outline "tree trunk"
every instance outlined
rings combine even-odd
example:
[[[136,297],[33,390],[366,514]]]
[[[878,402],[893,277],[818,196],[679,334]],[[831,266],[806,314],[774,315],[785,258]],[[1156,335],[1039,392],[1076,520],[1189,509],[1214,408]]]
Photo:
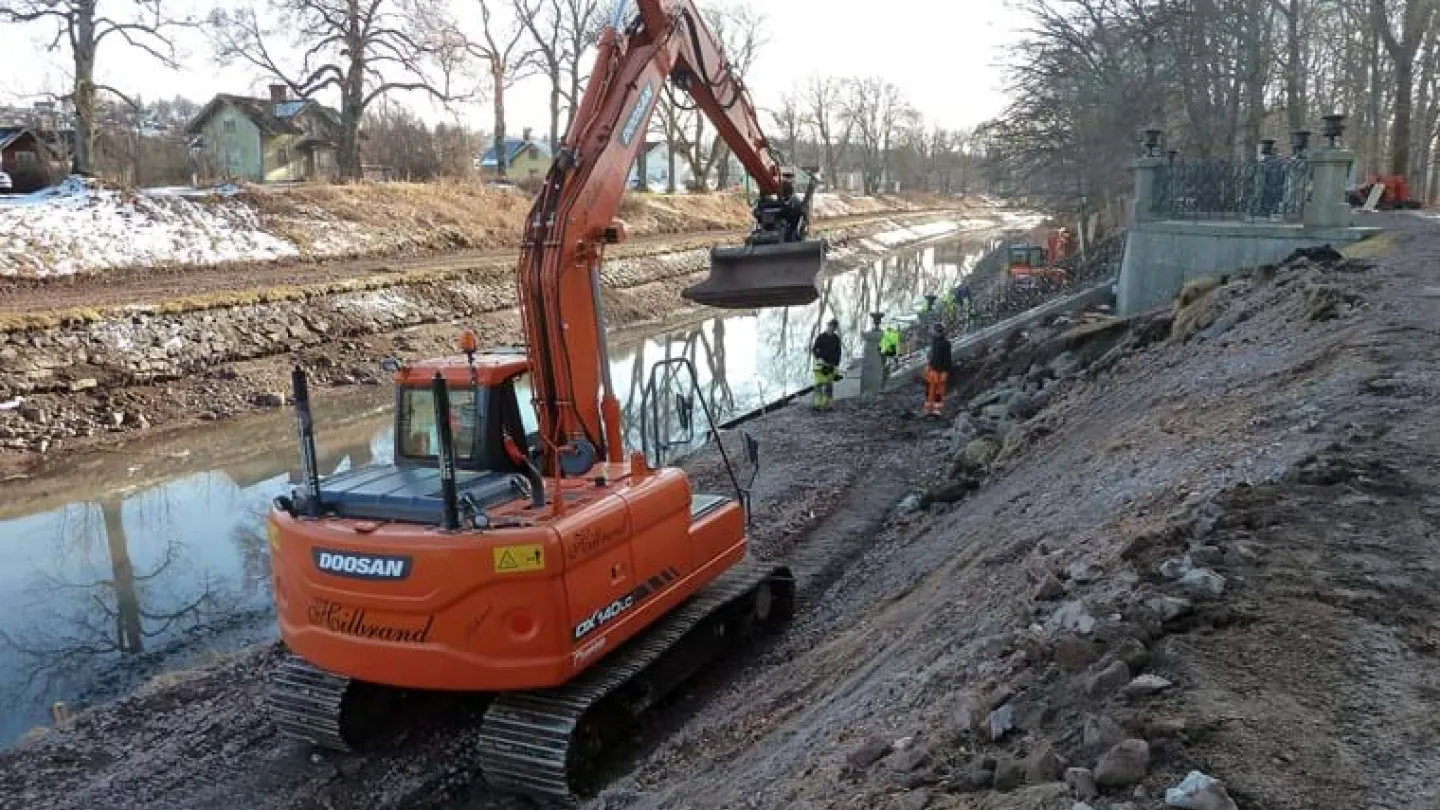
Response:
[[[717,180],[717,190],[723,191],[729,186],[731,162],[729,158],[730,154],[728,147],[721,146],[718,152],[719,155],[715,163]]]
[[[505,117],[505,72],[503,67],[498,66],[498,62],[492,62],[492,77],[494,88],[493,108],[494,116],[494,146],[496,158],[496,172],[497,178],[503,180],[508,178],[508,157],[506,148]]]
[[[1369,70],[1370,82],[1369,103],[1367,109],[1367,122],[1370,132],[1370,153],[1368,163],[1372,173],[1379,171],[1383,153],[1383,126],[1381,112],[1383,91],[1381,86],[1380,63],[1380,51],[1381,45],[1379,35],[1372,24],[1367,36],[1367,49],[1369,53]]]
[[[359,131],[361,115],[360,104],[348,95],[342,102],[340,140],[337,158],[339,176],[342,182],[358,180],[361,176],[359,149]]]
[[[698,193],[708,190],[708,170],[703,161],[703,157],[701,153],[704,134],[704,116],[697,113],[695,117],[694,137],[690,142],[686,151],[686,159],[692,171],[690,186],[691,191]]]
[[[121,653],[136,654],[143,652],[143,636],[139,602],[133,564],[129,556],[127,538],[123,526],[122,503],[119,499],[104,502],[101,507],[111,565],[113,586],[117,609],[116,624],[117,628],[116,647]]]
[[[1411,145],[1411,132],[1414,74],[1413,60],[1397,60],[1395,66],[1395,77],[1396,95],[1394,106],[1391,136],[1392,159],[1390,165],[1390,174],[1400,176],[1406,176],[1409,169]]]
[[[566,129],[567,133],[573,124],[582,93],[580,56],[577,54],[571,61],[569,73],[570,87],[569,103],[567,112]]]
[[[1303,56],[1300,25],[1303,8],[1302,0],[1290,0],[1286,13],[1286,38],[1287,48],[1286,81],[1287,118],[1290,131],[1294,132],[1305,128],[1308,112],[1306,73]]]
[[[677,145],[673,128],[667,125],[666,131],[667,159],[668,163],[667,170],[667,193],[674,195],[677,191],[677,182],[676,178],[677,168]]]
[[[550,96],[550,148],[552,156],[558,152],[560,142],[561,92],[561,76],[558,66],[553,66],[551,76],[552,84]]]
[[[650,190],[648,182],[648,171],[649,145],[648,140],[642,147],[637,157],[636,163],[637,183],[637,190],[641,192],[648,193]]]
[[[90,174],[93,170],[93,158],[96,91],[94,83],[94,72],[96,45],[94,19],[95,5],[91,3],[82,5],[76,12],[74,39],[75,78],[74,83],[75,139],[72,171],[82,174]]]

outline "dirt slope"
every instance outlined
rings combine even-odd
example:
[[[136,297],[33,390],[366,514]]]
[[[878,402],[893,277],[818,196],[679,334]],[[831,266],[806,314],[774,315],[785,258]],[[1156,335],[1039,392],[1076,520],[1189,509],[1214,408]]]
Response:
[[[1194,769],[1222,780],[1241,808],[1435,807],[1440,774],[1436,606],[1440,567],[1435,327],[1440,301],[1415,295],[1423,283],[1436,283],[1440,231],[1432,222],[1395,218],[1394,253],[1372,271],[1284,268],[1273,280],[1232,283],[1179,312],[1179,340],[1147,344],[1167,331],[1169,316],[1096,338],[1057,366],[1095,360],[1088,372],[1057,384],[1049,405],[1028,421],[1001,422],[1010,435],[979,491],[961,504],[898,518],[763,662],[710,699],[692,722],[664,743],[610,799],[635,807],[1068,808],[1074,799],[1059,778],[1067,765],[1091,768],[1123,737],[1147,742],[1149,767],[1117,776],[1114,760],[1101,769],[1115,782],[1092,807],[1160,808],[1164,791]],[[1153,697],[1117,695],[1142,670],[1171,682]],[[1207,574],[1175,582],[1160,572],[1202,570],[1224,577],[1219,596]],[[954,437],[937,437],[920,459],[948,458]],[[1016,726],[995,741],[988,724],[995,709]],[[993,434],[983,417],[971,417],[961,433]],[[953,480],[947,473],[931,493],[953,499]],[[963,482],[976,466],[961,461],[952,472]],[[1042,365],[1066,344],[1036,353]]]
[[[1222,780],[1240,809],[1321,810],[1436,807],[1440,770],[1436,604],[1440,590],[1440,439],[1435,346],[1440,300],[1421,293],[1440,279],[1440,225],[1396,214],[1388,252],[1375,265],[1301,263],[1192,293],[1176,312],[1098,327],[1055,323],[962,371],[954,424],[921,424],[915,388],[818,416],[794,408],[754,425],[766,448],[755,542],[768,553],[830,546],[839,562],[803,584],[802,612],[786,635],[711,670],[649,725],[638,761],[592,806],[650,808],[1070,808],[1065,767],[1087,768],[1105,791],[1090,807],[1159,810],[1164,790],[1195,769]],[[0,756],[0,808],[23,807],[471,808],[508,807],[476,781],[470,733],[428,728],[404,755],[331,759],[278,743],[255,711],[265,654],[257,650],[228,665],[81,717],[72,732],[49,733]],[[693,465],[700,481],[719,480],[713,457]],[[926,495],[895,506],[907,489]]]

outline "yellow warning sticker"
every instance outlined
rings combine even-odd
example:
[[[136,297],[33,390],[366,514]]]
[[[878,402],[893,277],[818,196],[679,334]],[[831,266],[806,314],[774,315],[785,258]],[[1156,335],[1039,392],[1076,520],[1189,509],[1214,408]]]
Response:
[[[545,566],[544,557],[544,547],[538,544],[530,545],[496,547],[493,551],[496,572],[506,574],[531,572],[544,570]]]

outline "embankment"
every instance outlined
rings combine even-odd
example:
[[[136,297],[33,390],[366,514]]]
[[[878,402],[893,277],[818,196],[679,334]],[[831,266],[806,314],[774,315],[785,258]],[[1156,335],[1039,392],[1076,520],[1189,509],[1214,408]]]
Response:
[[[133,437],[140,432],[176,427],[284,404],[286,370],[293,361],[304,364],[321,387],[378,383],[378,359],[385,356],[415,357],[453,350],[455,323],[475,326],[487,346],[520,342],[512,254],[501,255],[400,274],[378,273],[335,281],[168,300],[157,304],[31,314],[0,333],[0,466],[32,466],[45,456]],[[603,271],[607,317],[612,329],[683,317],[696,311],[679,294],[708,269],[708,246],[734,237],[695,235],[622,249]],[[866,260],[876,253],[954,233],[960,228],[999,227],[1003,219],[963,219],[928,213],[842,219],[820,230],[832,245],[833,267]]]

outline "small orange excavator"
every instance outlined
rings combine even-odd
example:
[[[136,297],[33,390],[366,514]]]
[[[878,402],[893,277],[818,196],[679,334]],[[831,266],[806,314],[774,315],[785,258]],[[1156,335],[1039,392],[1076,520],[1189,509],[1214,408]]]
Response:
[[[1383,188],[1376,206],[1378,210],[1415,210],[1422,207],[1421,203],[1411,197],[1407,178],[1403,175],[1391,175],[1389,176],[1370,176],[1360,187],[1350,190],[1347,194],[1347,200],[1352,207],[1363,207],[1368,201],[1375,186],[1379,185]]]
[[[1073,234],[1066,227],[1049,232],[1046,246],[1027,244],[1011,244],[1007,259],[1007,270],[1011,281],[1024,283],[1040,281],[1063,282],[1068,280],[1069,273],[1054,263],[1069,256],[1074,250]]]
[[[303,478],[288,496],[277,498],[268,523],[280,634],[290,654],[277,670],[267,706],[282,734],[341,751],[381,743],[416,691],[483,693],[490,698],[478,735],[485,780],[493,787],[541,798],[571,798],[606,741],[739,636],[788,617],[793,605],[793,580],[784,564],[761,562],[747,555],[747,496],[731,468],[734,497],[696,493],[683,470],[653,466],[643,451],[627,456],[606,346],[599,282],[603,248],[626,236],[617,216],[624,185],[667,79],[691,95],[763,191],[746,245],[713,252],[711,278],[686,293],[694,301],[727,308],[779,307],[813,302],[825,243],[806,239],[810,194],[799,199],[762,131],[751,99],[692,0],[638,0],[638,16],[622,29],[620,9],[601,38],[593,76],[526,224],[517,278],[528,350],[481,351],[473,332],[463,335],[462,356],[391,367],[397,384],[394,463],[319,478],[306,375],[297,367],[294,378]]]

